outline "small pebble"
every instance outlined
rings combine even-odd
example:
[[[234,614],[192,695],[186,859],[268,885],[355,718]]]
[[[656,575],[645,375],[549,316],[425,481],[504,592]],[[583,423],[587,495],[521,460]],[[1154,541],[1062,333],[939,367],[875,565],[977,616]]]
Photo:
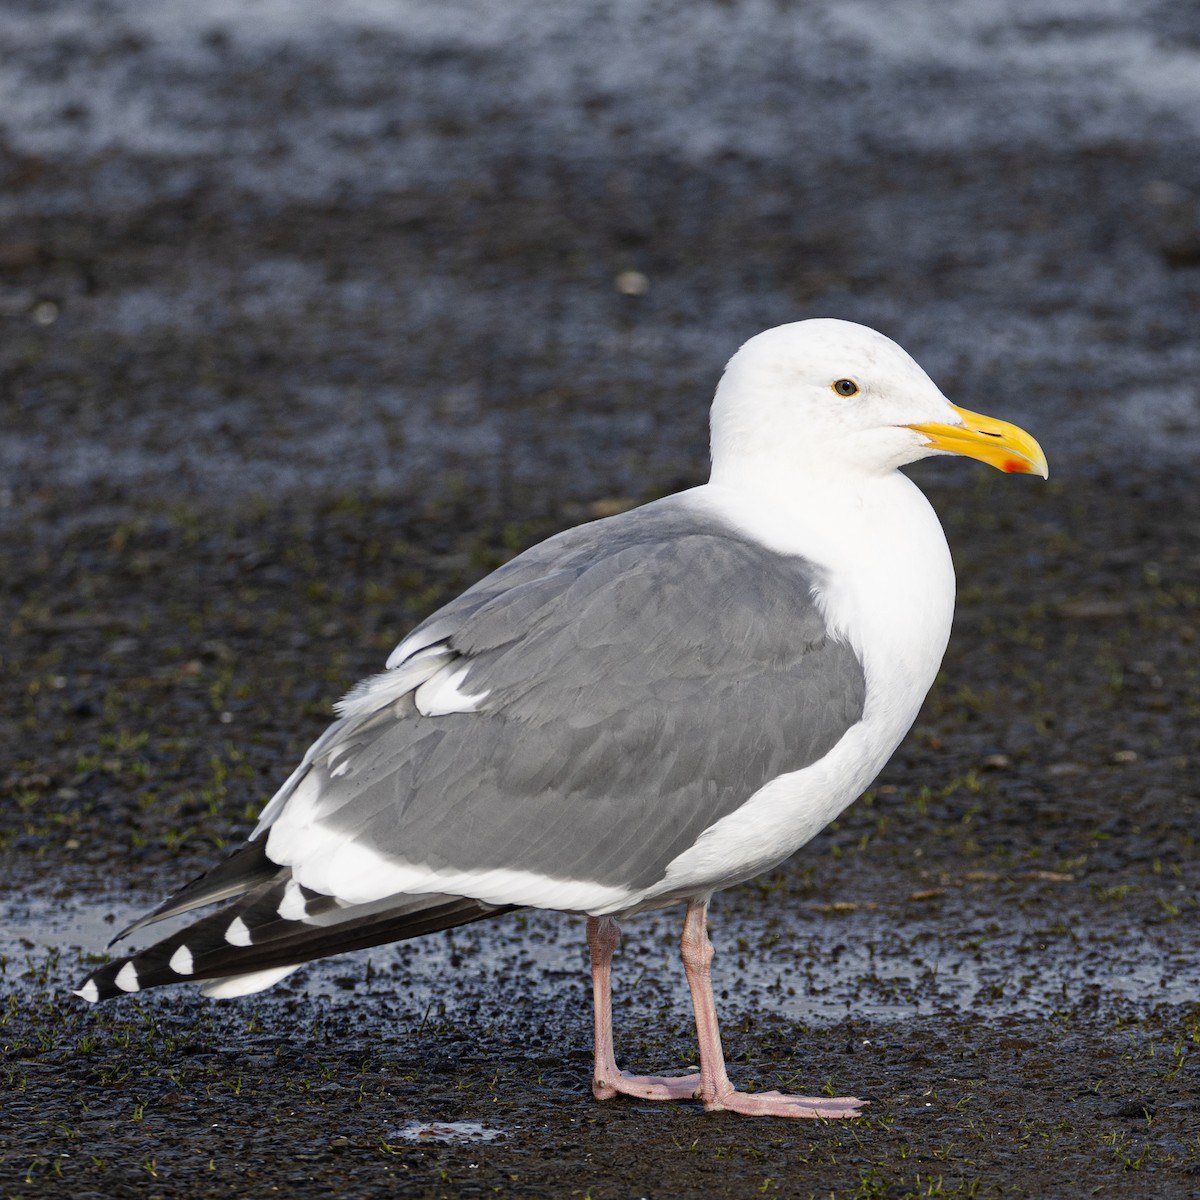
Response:
[[[649,290],[650,282],[647,276],[641,272],[634,270],[626,270],[618,274],[615,279],[615,289],[623,295],[635,297],[645,295]]]

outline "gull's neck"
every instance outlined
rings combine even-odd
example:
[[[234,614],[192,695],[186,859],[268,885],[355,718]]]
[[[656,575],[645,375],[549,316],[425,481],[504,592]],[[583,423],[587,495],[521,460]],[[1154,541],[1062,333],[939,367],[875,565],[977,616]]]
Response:
[[[774,552],[802,557],[819,569],[812,593],[833,633],[853,645],[871,681],[881,686],[872,694],[897,711],[889,722],[889,752],[907,729],[933,679],[949,636],[955,590],[953,566],[939,520],[922,491],[898,470],[883,475],[807,476],[784,481],[768,472],[735,482],[716,472],[713,481],[688,494],[714,516],[726,521]]]
[[[712,479],[693,493],[699,503],[779,553],[796,554],[834,569],[853,560],[866,563],[874,553],[889,557],[911,540],[944,542],[940,526],[921,490],[897,470],[872,475],[859,470],[787,469],[766,460],[729,467],[715,461]]]
[[[800,554],[820,562],[836,562],[848,541],[868,540],[891,504],[904,501],[915,486],[896,470],[878,476],[852,470],[802,469],[769,461],[723,463],[718,459],[699,499],[764,544],[782,553]]]

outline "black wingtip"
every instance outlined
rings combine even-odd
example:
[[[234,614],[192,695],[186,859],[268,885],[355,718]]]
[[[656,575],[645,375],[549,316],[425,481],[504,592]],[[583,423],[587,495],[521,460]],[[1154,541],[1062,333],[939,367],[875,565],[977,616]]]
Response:
[[[127,994],[141,990],[136,966],[131,959],[125,958],[108,964],[89,975],[73,993],[89,1004],[94,1004],[123,994]]]
[[[265,839],[246,843],[212,868],[196,877],[153,909],[124,928],[109,941],[106,948],[110,950],[118,943],[139,930],[158,921],[247,893],[264,882],[279,875],[280,867],[267,857]]]
[[[89,1004],[170,984],[228,979],[293,968],[313,959],[404,939],[493,917],[510,910],[461,897],[425,896],[398,909],[368,905],[342,910],[340,921],[322,922],[318,917],[338,909],[332,898],[313,894],[306,908],[317,911],[314,921],[279,917],[279,907],[284,885],[267,883],[255,892],[136,953],[115,959],[94,971],[74,993]]]

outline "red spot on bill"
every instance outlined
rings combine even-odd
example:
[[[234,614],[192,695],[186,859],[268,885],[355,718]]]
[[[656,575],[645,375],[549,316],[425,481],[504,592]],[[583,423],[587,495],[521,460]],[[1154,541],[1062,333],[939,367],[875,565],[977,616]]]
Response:
[[[1029,468],[1028,463],[1022,460],[1014,458],[1004,460],[1002,469],[1007,473],[1018,473],[1027,472]]]

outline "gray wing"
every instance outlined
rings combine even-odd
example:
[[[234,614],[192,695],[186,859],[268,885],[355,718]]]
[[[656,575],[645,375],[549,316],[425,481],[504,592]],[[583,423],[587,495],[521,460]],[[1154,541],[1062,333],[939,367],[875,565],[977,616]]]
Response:
[[[453,872],[508,869],[637,889],[657,883],[672,860],[769,780],[822,758],[862,715],[866,689],[862,668],[850,647],[830,635],[811,595],[817,577],[812,563],[770,552],[738,532],[668,501],[566,532],[524,553],[429,618],[405,642],[409,657],[347,698],[347,717],[330,729],[264,816],[260,829],[301,809],[316,845],[352,841],[395,863]],[[418,681],[453,673],[458,695],[477,698],[472,710],[425,716],[405,671]]]

